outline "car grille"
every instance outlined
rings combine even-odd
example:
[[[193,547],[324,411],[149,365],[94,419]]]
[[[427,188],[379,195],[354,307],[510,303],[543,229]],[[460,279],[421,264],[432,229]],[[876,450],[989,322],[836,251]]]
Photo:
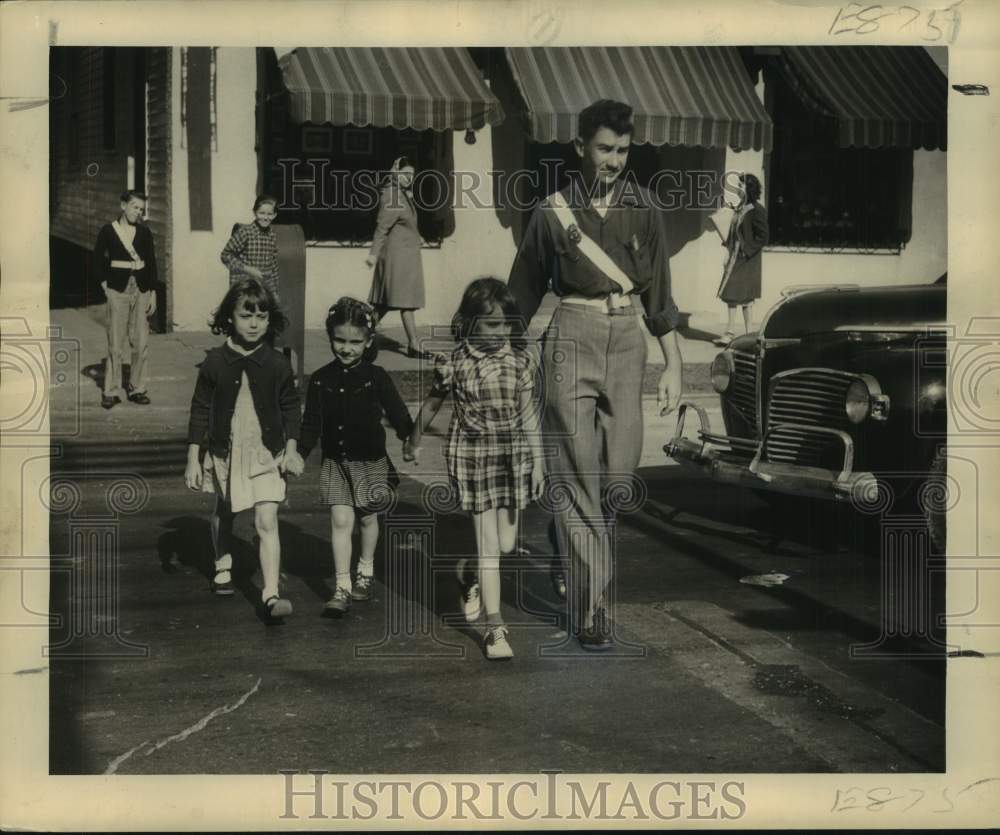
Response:
[[[842,465],[845,447],[842,441],[825,433],[811,432],[806,429],[780,426],[786,423],[814,426],[847,431],[851,425],[844,410],[846,392],[854,378],[850,375],[818,369],[808,369],[778,379],[771,388],[767,410],[767,427],[773,429],[768,436],[765,453],[768,461],[830,468]]]
[[[757,371],[757,364],[755,355],[749,353],[734,351],[733,356],[735,371],[732,390],[729,394],[730,402],[746,420],[750,426],[756,426],[757,418],[757,393],[756,389]]]

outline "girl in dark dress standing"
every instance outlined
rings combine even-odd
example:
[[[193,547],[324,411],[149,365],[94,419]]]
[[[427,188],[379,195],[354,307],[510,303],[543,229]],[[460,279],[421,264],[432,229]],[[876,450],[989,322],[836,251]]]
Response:
[[[745,334],[750,330],[751,304],[761,296],[761,251],[768,241],[769,234],[766,210],[759,203],[762,185],[753,174],[742,174],[739,179],[740,199],[723,242],[728,254],[723,276],[718,293],[719,298],[728,305],[728,322],[726,332],[715,340],[715,344],[722,346],[728,345],[736,335],[737,321],[737,308],[742,308]]]

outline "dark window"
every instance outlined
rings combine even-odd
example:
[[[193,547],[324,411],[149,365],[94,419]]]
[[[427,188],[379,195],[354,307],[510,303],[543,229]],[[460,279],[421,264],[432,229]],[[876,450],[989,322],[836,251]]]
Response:
[[[103,48],[102,72],[103,88],[102,112],[103,120],[103,146],[105,150],[114,150],[116,146],[116,48]]]
[[[287,124],[284,134],[271,137],[264,187],[281,201],[279,222],[301,224],[307,239],[362,247],[372,240],[378,215],[378,196],[386,175],[396,157],[405,156],[414,162],[418,175],[414,190],[421,234],[427,242],[439,242],[452,232],[447,159],[451,156],[452,132],[399,130],[392,128],[362,128]]]
[[[838,147],[836,119],[807,110],[778,71],[767,72],[771,115],[774,122],[774,143],[769,162],[767,203],[771,245],[828,249],[901,249],[910,239],[912,223],[912,149]]]

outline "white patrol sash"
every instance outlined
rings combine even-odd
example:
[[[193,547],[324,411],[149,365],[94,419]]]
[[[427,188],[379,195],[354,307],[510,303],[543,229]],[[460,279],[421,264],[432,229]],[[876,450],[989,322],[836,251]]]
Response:
[[[139,262],[137,267],[135,263],[119,261],[112,261],[111,266],[116,268],[129,269],[141,269],[145,266],[144,263],[132,244],[125,239],[117,221],[111,223],[111,225],[126,251],[132,257],[134,262]]]
[[[625,273],[596,242],[580,230],[575,218],[562,193],[556,190],[550,197],[551,207],[556,217],[566,232],[571,235],[571,228],[575,229],[579,239],[576,243],[579,249],[589,261],[609,278],[621,286],[623,294],[627,295],[635,290],[634,283]],[[616,292],[611,296],[618,296]]]

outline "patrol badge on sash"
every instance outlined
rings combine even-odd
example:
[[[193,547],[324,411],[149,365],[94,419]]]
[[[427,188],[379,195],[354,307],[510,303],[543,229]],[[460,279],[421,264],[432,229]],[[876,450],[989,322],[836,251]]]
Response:
[[[579,244],[582,239],[582,235],[576,224],[572,224],[568,227],[567,232],[568,238],[571,243],[575,245]]]

